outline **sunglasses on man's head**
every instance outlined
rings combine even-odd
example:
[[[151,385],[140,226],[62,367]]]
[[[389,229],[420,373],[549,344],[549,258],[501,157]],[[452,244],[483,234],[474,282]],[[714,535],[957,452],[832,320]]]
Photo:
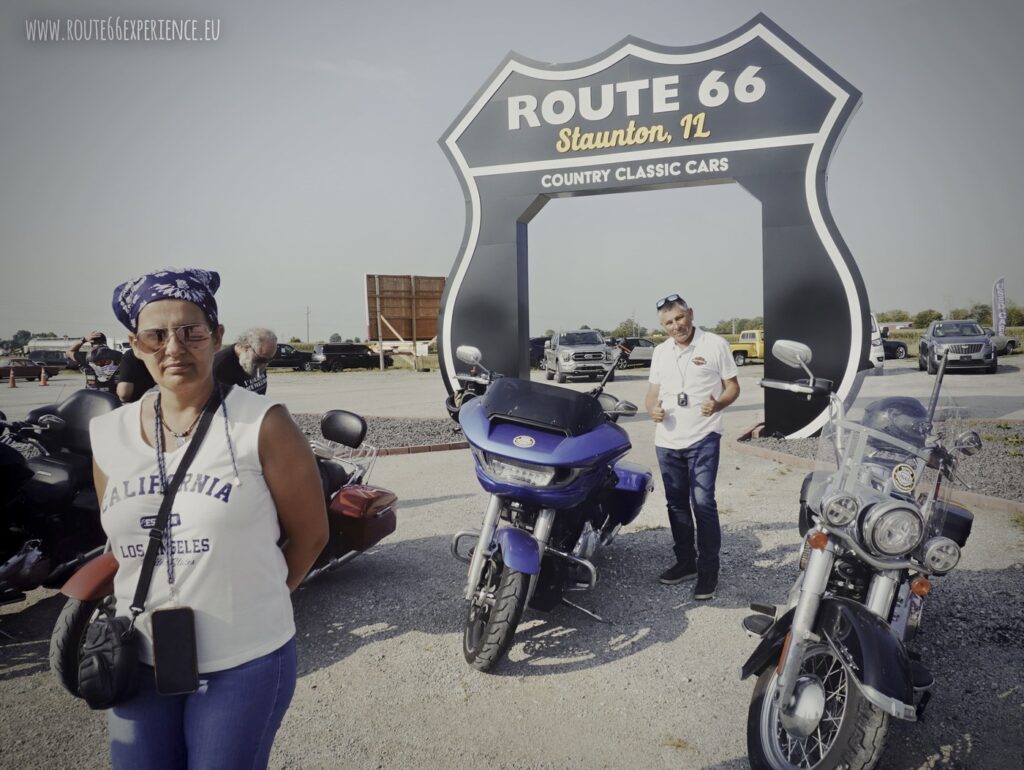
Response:
[[[137,332],[136,341],[142,352],[151,354],[157,352],[166,346],[172,333],[177,339],[179,343],[191,348],[200,348],[211,339],[212,333],[208,325],[204,324],[190,324],[168,328],[143,329]]]
[[[656,310],[661,310],[666,304],[675,303],[687,308],[686,301],[679,295],[674,293],[656,301]]]

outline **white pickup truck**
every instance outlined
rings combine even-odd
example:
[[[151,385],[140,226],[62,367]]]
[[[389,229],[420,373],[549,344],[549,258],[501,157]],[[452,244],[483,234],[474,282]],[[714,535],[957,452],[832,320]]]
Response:
[[[584,329],[556,332],[545,344],[543,364],[547,380],[555,379],[561,384],[571,377],[589,377],[592,381],[602,377],[615,365],[615,353],[605,343],[601,334],[595,330]],[[607,379],[614,380],[614,371]]]

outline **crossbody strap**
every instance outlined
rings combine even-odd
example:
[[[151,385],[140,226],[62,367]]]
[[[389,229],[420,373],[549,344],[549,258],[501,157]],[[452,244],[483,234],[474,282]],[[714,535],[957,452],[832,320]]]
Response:
[[[220,402],[220,389],[216,385],[214,391],[205,407],[192,439],[177,469],[164,491],[162,500],[155,524],[149,533],[149,540],[135,594],[130,608],[133,622],[144,609],[158,554],[175,496],[179,486],[200,446]]]

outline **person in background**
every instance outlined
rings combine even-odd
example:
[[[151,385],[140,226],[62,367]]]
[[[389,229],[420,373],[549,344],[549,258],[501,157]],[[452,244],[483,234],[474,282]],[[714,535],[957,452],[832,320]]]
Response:
[[[256,327],[248,329],[239,336],[234,345],[220,350],[214,357],[214,377],[223,384],[237,385],[264,396],[267,391],[267,381],[266,366],[276,353],[277,338],[274,332],[269,329]]]
[[[154,381],[143,361],[136,357],[133,350],[129,349],[123,352],[118,374],[118,379],[116,387],[116,393],[121,402],[125,404],[139,400],[143,394],[155,386]]]
[[[655,446],[663,481],[676,558],[676,562],[659,576],[660,583],[672,585],[695,579],[694,599],[701,600],[712,599],[718,586],[721,533],[715,493],[722,428],[721,412],[739,397],[738,373],[729,345],[723,338],[700,329],[693,323],[693,311],[678,294],[671,294],[655,302],[660,322],[668,338],[654,349],[645,401],[646,410],[656,425]]]
[[[135,626],[143,666],[139,693],[108,710],[112,766],[116,770],[187,768],[266,768],[273,741],[294,693],[297,673],[295,630],[290,594],[299,584],[328,540],[327,518],[319,473],[307,440],[283,405],[238,387],[221,386],[213,377],[213,358],[223,336],[214,295],[221,282],[216,271],[160,270],[117,286],[112,302],[116,317],[127,328],[134,351],[158,386],[136,401],[90,421],[97,498],[101,499],[101,522],[119,566],[113,587],[117,615],[128,615],[141,572],[148,533],[162,502],[161,490],[175,472],[207,405],[215,412],[177,496],[164,536],[166,556],[157,559],[144,609]],[[170,607],[192,608],[195,619],[195,651],[200,687],[190,694],[162,695],[155,690],[151,612]]]
[[[73,343],[66,351],[66,357],[86,375],[86,388],[115,393],[118,380],[118,370],[122,357],[121,353],[107,347],[107,338],[102,332],[94,332]],[[91,350],[87,354],[80,349],[87,342],[91,343]]]

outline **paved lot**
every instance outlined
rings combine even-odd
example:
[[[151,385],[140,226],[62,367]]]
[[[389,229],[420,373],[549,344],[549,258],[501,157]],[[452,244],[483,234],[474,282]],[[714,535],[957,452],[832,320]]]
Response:
[[[373,480],[396,491],[401,499],[399,530],[371,553],[298,592],[295,598],[301,673],[297,693],[276,744],[272,767],[746,768],[745,723],[752,682],[739,680],[737,671],[754,646],[738,626],[750,600],[781,601],[796,571],[796,497],[803,474],[777,462],[739,454],[725,440],[718,488],[724,531],[723,584],[714,602],[697,605],[686,587],[664,587],[654,579],[672,557],[660,485],[637,520],[597,560],[601,578],[596,591],[575,598],[607,619],[602,624],[566,606],[546,615],[527,611],[507,666],[495,675],[479,674],[465,665],[460,652],[464,566],[448,556],[451,532],[478,525],[485,502],[466,451],[381,458]],[[931,644],[961,646],[958,662],[934,671],[941,683],[925,723],[894,725],[882,767],[900,769],[1010,767],[1024,755],[1024,691],[1018,683],[1024,660],[1018,638],[1007,643],[997,634],[998,618],[989,618],[969,638],[944,639],[944,611],[971,619],[971,597],[979,591],[1021,591],[1024,537],[1009,515],[980,511],[962,566],[938,585],[928,610],[924,632]],[[103,767],[106,763],[104,718],[62,694],[46,669],[46,640],[61,603],[52,592],[36,591],[29,606],[0,608],[0,628],[13,638],[0,642],[0,767]],[[312,374],[273,372],[269,389],[295,412],[344,407],[370,415],[443,416],[443,390],[436,372]],[[1024,419],[1024,387],[1017,355],[996,376],[958,375],[949,378],[948,393],[991,418]],[[742,399],[726,412],[727,440],[754,424],[761,417],[760,365],[741,368]],[[932,380],[907,362],[886,362],[890,376],[867,379],[861,396],[890,391],[926,396]],[[0,407],[13,416],[56,392],[62,376],[46,391],[34,385],[0,393]],[[633,460],[655,467],[651,424],[640,417],[623,422],[634,442]],[[609,390],[641,404],[647,370],[632,370],[621,375]]]

